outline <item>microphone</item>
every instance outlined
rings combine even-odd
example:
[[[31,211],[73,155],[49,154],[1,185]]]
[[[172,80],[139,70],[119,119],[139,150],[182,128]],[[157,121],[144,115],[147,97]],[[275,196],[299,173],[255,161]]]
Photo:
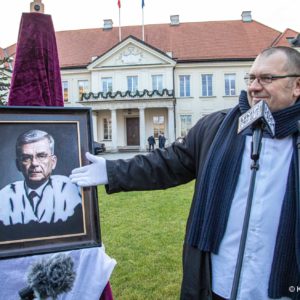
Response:
[[[254,161],[257,161],[259,157],[261,143],[262,135],[263,130],[266,129],[273,138],[275,134],[275,121],[269,108],[265,101],[261,100],[251,108],[239,118],[238,127],[238,134],[244,130],[250,127],[253,131],[253,135],[251,157]],[[253,167],[258,167],[255,163]]]
[[[258,163],[261,145],[263,130],[266,129],[273,137],[275,134],[275,123],[274,119],[266,102],[261,100],[252,107],[245,113],[239,118],[238,127],[238,134],[247,128],[251,128],[253,133],[252,137],[251,150],[251,159],[253,160],[251,166],[251,174],[250,183],[247,200],[241,236],[236,264],[233,281],[230,298],[230,300],[235,300],[237,297],[244,255],[247,238],[250,217],[255,185],[256,173],[259,168],[259,163]]]
[[[261,100],[251,108],[239,118],[238,129],[238,133],[242,132],[245,129],[251,126],[253,128],[257,126],[260,126],[260,123],[263,123],[268,132],[270,133],[273,138],[275,134],[275,122],[271,112],[266,102],[262,100]]]
[[[296,143],[299,150],[300,148],[300,121],[297,121],[298,134],[297,138],[297,142]],[[300,157],[299,158],[300,160]]]
[[[58,254],[53,256],[48,259],[43,259],[33,264],[30,268],[27,277],[28,286],[19,291],[20,298],[28,300],[33,299],[36,297],[44,299],[51,297],[54,299],[56,299],[58,295],[62,293],[69,292],[72,288],[75,280],[76,274],[73,270],[74,263],[71,257],[65,254]]]

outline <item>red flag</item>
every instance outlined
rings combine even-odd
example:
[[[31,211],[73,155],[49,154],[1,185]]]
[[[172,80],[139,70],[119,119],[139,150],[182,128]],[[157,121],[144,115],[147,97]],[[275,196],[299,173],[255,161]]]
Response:
[[[118,7],[121,8],[121,2],[122,1],[118,0]]]

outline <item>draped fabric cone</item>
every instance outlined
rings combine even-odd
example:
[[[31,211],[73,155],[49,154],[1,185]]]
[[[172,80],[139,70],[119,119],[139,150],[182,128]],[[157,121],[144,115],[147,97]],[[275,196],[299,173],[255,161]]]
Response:
[[[64,106],[60,70],[55,34],[51,16],[38,13],[23,13],[21,19],[14,67],[8,104],[12,106]]]

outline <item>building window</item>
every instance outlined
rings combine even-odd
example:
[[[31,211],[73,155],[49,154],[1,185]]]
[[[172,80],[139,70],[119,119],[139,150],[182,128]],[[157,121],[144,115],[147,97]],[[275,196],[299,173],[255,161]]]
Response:
[[[181,124],[181,129],[180,133],[181,137],[183,137],[187,135],[192,126],[192,116],[190,115],[182,115],[180,116]]]
[[[103,77],[105,78],[101,78],[102,93],[103,92],[105,94],[109,92],[112,92],[112,78],[110,77]]]
[[[181,75],[179,76],[180,84],[180,97],[189,97],[190,95],[190,75]]]
[[[138,77],[136,76],[128,76],[127,79],[127,84],[128,90],[132,92],[136,92],[138,88]]]
[[[202,95],[203,97],[208,96],[213,96],[212,81],[213,75],[211,74],[202,74],[201,77],[202,91]]]
[[[154,137],[157,138],[161,134],[165,134],[165,127],[164,116],[160,116],[162,115],[158,116],[153,116],[153,121]]]
[[[228,96],[235,96],[236,94],[236,75],[234,74],[225,74],[225,95]]]
[[[103,127],[104,131],[103,138],[105,140],[111,140],[112,138],[112,133],[111,118],[104,118],[103,121]]]
[[[157,90],[161,92],[163,89],[163,76],[161,75],[152,75],[152,90]]]
[[[79,100],[83,99],[82,98],[82,94],[84,93],[88,93],[89,91],[89,81],[87,80],[79,80],[78,82]]]
[[[65,102],[69,101],[69,92],[68,81],[62,81],[63,93],[63,97],[64,101],[67,101]]]

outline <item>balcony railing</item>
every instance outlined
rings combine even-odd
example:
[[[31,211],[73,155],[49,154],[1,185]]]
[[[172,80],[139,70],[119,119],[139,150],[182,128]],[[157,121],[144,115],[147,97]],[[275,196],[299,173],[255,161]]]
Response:
[[[134,92],[128,90],[124,92],[118,91],[114,92],[110,92],[104,93],[105,92],[92,93],[94,92],[87,93],[83,93],[81,99],[81,101],[96,100],[127,100],[147,98],[173,98],[174,96],[174,90],[163,89],[162,91],[156,90],[150,91],[146,89],[142,90],[144,91],[138,91],[138,90]]]

